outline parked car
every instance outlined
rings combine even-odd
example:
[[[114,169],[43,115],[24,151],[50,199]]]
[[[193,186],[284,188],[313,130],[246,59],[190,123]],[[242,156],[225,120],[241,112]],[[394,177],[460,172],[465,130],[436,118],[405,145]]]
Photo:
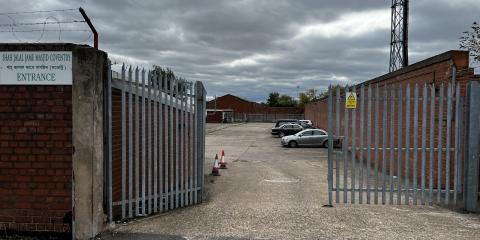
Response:
[[[223,123],[233,123],[233,118],[231,116],[227,116],[223,118]]]
[[[309,125],[313,125],[311,121],[312,120],[299,120],[300,123],[305,123]]]
[[[275,127],[279,127],[284,124],[289,123],[293,123],[298,124],[300,123],[299,120],[295,119],[281,119],[277,121],[275,125]]]
[[[307,129],[297,133],[293,135],[287,136],[282,137],[281,142],[282,146],[296,147],[299,146],[319,146],[328,147],[328,134],[325,130],[319,129]],[[333,136],[334,142],[334,146],[337,147],[341,145],[341,137]]]
[[[304,129],[314,129],[316,128],[312,125],[305,122],[302,122],[300,119],[299,126],[300,124],[303,128]]]
[[[303,130],[303,128],[301,125],[293,123],[288,123],[284,124],[279,127],[275,127],[271,129],[271,134],[274,135],[278,135],[281,137],[287,136],[290,135],[295,134]]]

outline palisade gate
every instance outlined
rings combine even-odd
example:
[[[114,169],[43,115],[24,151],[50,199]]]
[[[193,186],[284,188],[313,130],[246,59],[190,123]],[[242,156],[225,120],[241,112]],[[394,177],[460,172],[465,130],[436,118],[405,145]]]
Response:
[[[328,152],[328,182],[329,204],[338,203],[394,204],[417,205],[431,204],[456,205],[463,201],[465,210],[476,211],[478,196],[478,146],[479,133],[478,108],[480,89],[478,82],[470,82],[467,89],[467,101],[461,95],[461,87],[453,81],[447,84],[412,84],[369,84],[345,89],[346,93],[329,89],[328,108],[329,147]],[[342,148],[334,148],[332,144],[334,135],[342,138]],[[352,93],[357,97],[356,107],[352,104],[353,98],[347,99]]]
[[[158,69],[147,70],[123,66],[120,73],[109,71],[108,81],[105,92],[108,94],[106,103],[107,139],[105,173],[105,202],[107,209],[109,222],[149,215],[199,203],[202,201],[204,149],[205,144],[205,130],[206,92],[202,83],[198,81],[194,83],[176,77],[169,71],[165,71]]]

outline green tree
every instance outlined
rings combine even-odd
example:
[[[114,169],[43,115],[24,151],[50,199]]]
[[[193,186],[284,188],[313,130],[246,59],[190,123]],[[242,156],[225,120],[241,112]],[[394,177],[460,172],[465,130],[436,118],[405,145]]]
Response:
[[[331,85],[332,91],[335,93],[337,90],[338,89],[340,90],[340,94],[346,93],[345,92],[345,90],[346,86],[343,86],[339,84],[335,85]],[[317,98],[320,99],[322,99],[328,97],[328,88],[327,90],[319,94]]]
[[[167,89],[170,90],[170,83],[171,79],[176,79],[176,77],[174,73],[171,69],[167,68],[163,68],[157,65],[153,65],[153,69],[154,67],[152,74],[157,73],[155,74],[159,77],[158,78],[157,84],[163,89]],[[166,87],[165,85],[166,83]]]
[[[299,95],[299,107],[303,107],[302,108],[307,104],[314,101],[318,100],[319,96],[316,95],[316,90],[312,88],[313,89],[309,89],[305,92],[301,92]]]
[[[281,95],[279,98],[279,107],[295,107],[297,104],[295,100],[290,96],[286,95]]]
[[[463,36],[461,38],[460,36],[460,41],[459,45],[460,49],[464,49],[469,51],[471,57],[472,56],[474,60],[474,61],[480,63],[480,26],[477,22],[473,22],[470,31],[467,31],[463,32]]]
[[[267,105],[271,107],[275,107],[279,106],[279,102],[280,94],[277,92],[271,92],[269,95],[268,99],[267,100]]]
[[[307,95],[306,93],[302,92],[299,95],[299,107],[303,108],[306,105],[311,102],[311,100]]]

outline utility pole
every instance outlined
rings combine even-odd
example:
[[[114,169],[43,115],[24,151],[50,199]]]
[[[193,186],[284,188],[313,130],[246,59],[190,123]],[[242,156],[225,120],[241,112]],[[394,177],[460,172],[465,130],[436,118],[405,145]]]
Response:
[[[390,53],[390,57],[389,72],[392,72],[404,67],[408,66],[408,26],[409,4],[409,0],[392,0],[391,13],[391,32]]]

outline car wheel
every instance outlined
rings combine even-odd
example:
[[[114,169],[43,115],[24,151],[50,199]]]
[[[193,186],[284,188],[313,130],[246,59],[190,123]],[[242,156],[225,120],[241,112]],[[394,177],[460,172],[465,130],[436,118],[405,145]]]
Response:
[[[295,141],[290,141],[288,145],[290,146],[288,147],[294,148],[298,146],[298,143]]]
[[[324,141],[323,145],[321,145],[325,148],[328,148],[328,141]]]
[[[282,132],[279,134],[280,138],[283,138],[285,135],[286,134]]]

